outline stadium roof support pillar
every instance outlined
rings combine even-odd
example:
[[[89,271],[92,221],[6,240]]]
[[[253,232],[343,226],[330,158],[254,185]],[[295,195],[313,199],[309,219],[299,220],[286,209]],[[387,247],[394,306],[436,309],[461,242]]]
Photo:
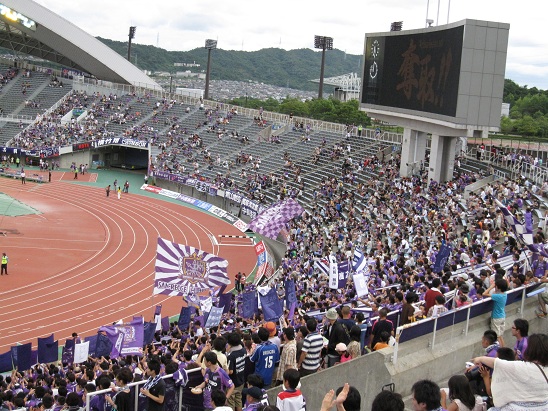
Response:
[[[411,176],[419,171],[421,163],[425,159],[425,155],[427,138],[427,133],[409,128],[404,128],[402,147],[400,169],[400,176],[405,177]]]
[[[457,137],[434,135],[433,133],[431,141],[431,149],[428,174],[429,181],[432,180],[442,183],[452,180],[454,168],[455,150]]]

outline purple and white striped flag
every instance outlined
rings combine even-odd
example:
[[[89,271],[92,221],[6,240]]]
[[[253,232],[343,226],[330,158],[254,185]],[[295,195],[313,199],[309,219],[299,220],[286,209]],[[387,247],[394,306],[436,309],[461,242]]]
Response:
[[[213,287],[231,283],[227,274],[228,261],[217,256],[190,246],[183,246],[158,237],[157,255],[155,269],[154,294],[165,294],[171,296],[194,294]]]
[[[532,227],[528,228],[521,222],[510,212],[506,206],[499,201],[495,199],[495,202],[503,214],[505,220],[508,225],[517,236],[527,245],[533,244],[533,240]]]
[[[250,222],[248,228],[261,235],[275,240],[285,224],[293,218],[300,215],[304,212],[304,208],[296,201],[291,198],[286,199],[286,200],[276,203],[262,212]]]
[[[329,269],[329,263],[327,260],[323,259],[319,259],[314,261],[314,268],[319,270],[324,274],[328,275],[330,270]]]

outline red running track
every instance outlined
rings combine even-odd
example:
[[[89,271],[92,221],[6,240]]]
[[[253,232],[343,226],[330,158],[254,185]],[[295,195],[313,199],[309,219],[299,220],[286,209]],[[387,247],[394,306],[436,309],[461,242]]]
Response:
[[[114,192],[106,199],[104,189],[60,181],[55,175],[51,184],[28,183],[23,186],[20,181],[0,177],[0,191],[42,212],[42,214],[13,217],[0,216],[0,231],[7,232],[6,236],[0,236],[0,252],[6,252],[9,257],[8,276],[0,276],[0,353],[19,343],[31,342],[34,348],[37,344],[37,338],[52,335],[62,343],[75,331],[81,336],[93,335],[99,327],[120,320],[127,321],[137,315],[143,315],[147,321],[152,319],[154,305],[163,304],[162,315],[177,315],[183,303],[181,297],[152,296],[157,240],[158,236],[174,242],[193,246],[229,260],[229,276],[232,282],[237,271],[249,273],[255,268],[256,256],[253,246],[231,245],[217,245],[212,239],[219,234],[242,235],[238,229],[211,215],[185,206],[137,194],[125,194],[119,201]]]

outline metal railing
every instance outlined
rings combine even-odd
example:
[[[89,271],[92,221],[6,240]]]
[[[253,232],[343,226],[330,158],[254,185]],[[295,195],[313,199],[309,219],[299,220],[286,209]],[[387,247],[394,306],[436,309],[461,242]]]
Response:
[[[434,318],[433,317],[396,327],[396,343],[394,347],[393,358],[393,363],[396,364],[397,362],[400,340],[403,333],[411,328],[420,326],[433,321],[433,330],[430,334],[429,348],[434,349],[436,345],[436,341],[437,333],[449,327],[443,327],[438,330],[438,322],[441,319],[453,316],[453,321],[451,327],[464,322],[464,327],[460,333],[467,337],[470,326],[470,319],[485,314],[483,311],[476,315],[471,315],[471,311],[480,305],[485,304],[491,301],[490,297],[475,302],[466,306],[454,309]],[[525,300],[527,297],[527,289],[531,287],[531,285],[519,287],[513,290],[509,290],[508,293],[521,293],[521,303],[519,312],[524,313]],[[457,314],[466,311],[466,317],[464,321],[456,319]],[[426,334],[422,334],[416,337],[422,337]],[[517,301],[512,302],[516,303]]]
[[[34,122],[35,118],[35,117],[27,115],[11,114],[4,114],[0,115],[0,122],[4,121],[7,122],[12,122],[21,121],[24,123],[30,123]]]
[[[131,388],[135,387],[133,394],[133,405],[134,403],[133,411],[144,411],[141,409],[139,409],[139,387],[145,384],[147,381],[145,378],[144,380],[136,382],[129,383],[126,387]],[[107,388],[109,389],[98,390],[91,392],[86,395],[85,410],[87,411],[91,411],[90,403],[92,397],[102,394],[114,394],[116,391],[112,388]],[[177,388],[178,404],[178,410],[181,411],[182,410],[183,388],[185,387],[181,386]],[[187,374],[195,372],[201,372],[202,368],[198,367],[190,370],[186,370]],[[162,376],[162,380],[163,379],[173,378],[173,373],[168,375]]]
[[[517,161],[513,162],[508,160],[506,154],[494,153],[485,151],[479,160],[499,167],[507,171],[507,173],[504,177],[512,180],[522,176],[528,178],[536,183],[540,187],[544,182],[548,180],[548,168],[543,166],[535,165],[525,161]],[[466,154],[466,156],[471,159],[477,160],[477,148],[472,148]]]

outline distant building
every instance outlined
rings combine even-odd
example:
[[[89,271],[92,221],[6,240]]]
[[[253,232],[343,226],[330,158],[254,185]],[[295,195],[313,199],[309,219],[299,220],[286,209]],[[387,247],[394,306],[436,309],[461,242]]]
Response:
[[[203,98],[204,92],[204,90],[200,89],[185,88],[181,87],[177,87],[175,93],[182,96],[187,96],[195,98]]]
[[[510,108],[510,104],[508,103],[502,103],[501,113],[501,117],[509,117]]]

